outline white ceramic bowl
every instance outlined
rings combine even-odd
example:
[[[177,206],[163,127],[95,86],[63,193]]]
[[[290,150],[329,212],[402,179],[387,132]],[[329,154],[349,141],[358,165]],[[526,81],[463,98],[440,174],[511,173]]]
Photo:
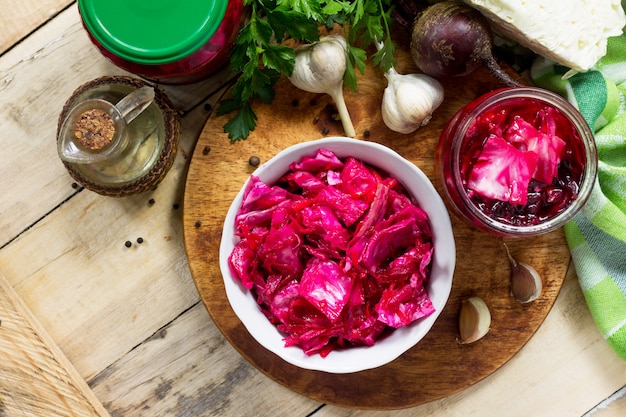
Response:
[[[405,327],[396,329],[389,335],[378,340],[373,346],[355,347],[332,351],[325,359],[318,355],[307,356],[298,346],[284,347],[283,336],[260,310],[251,293],[238,282],[231,272],[228,262],[228,258],[238,240],[235,234],[234,220],[242,201],[244,186],[234,200],[226,216],[220,248],[220,266],[229,303],[250,334],[263,346],[286,361],[301,368],[336,373],[352,373],[381,366],[395,359],[420,341],[430,329],[446,304],[450,293],[456,257],[454,239],[449,216],[444,203],[428,178],[419,168],[389,148],[376,143],[341,137],[330,137],[323,139],[301,143],[287,148],[259,167],[253,174],[268,184],[272,184],[288,170],[289,165],[305,156],[314,156],[318,149],[324,148],[334,152],[340,158],[352,156],[386,172],[400,181],[428,215],[432,227],[434,250],[431,273],[426,288],[435,309],[434,313]]]

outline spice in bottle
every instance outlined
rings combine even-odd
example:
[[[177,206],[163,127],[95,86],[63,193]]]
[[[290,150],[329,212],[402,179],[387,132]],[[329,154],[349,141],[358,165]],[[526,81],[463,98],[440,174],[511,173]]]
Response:
[[[129,122],[124,125],[119,124],[119,115],[109,109],[110,104],[114,104],[119,109],[123,100],[130,97],[132,93],[151,86],[144,81],[136,78],[119,76],[106,76],[86,83],[79,87],[66,102],[59,118],[59,126],[57,132],[57,144],[62,151],[60,157],[71,177],[84,187],[99,194],[117,197],[128,196],[152,189],[162,180],[171,167],[175,158],[180,134],[180,116],[163,91],[154,87],[154,99]],[[98,108],[100,101],[110,103],[104,108]],[[77,117],[69,117],[75,109]],[[75,152],[76,159],[67,157]],[[133,105],[126,108],[132,113]]]
[[[104,111],[100,109],[91,109],[82,113],[75,122],[74,131],[75,136],[79,143],[84,147],[91,150],[99,150],[110,144],[115,134],[115,125],[113,119]]]

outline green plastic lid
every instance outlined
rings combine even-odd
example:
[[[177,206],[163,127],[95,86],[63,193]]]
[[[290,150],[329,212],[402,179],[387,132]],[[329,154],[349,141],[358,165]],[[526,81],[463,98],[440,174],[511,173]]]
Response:
[[[128,61],[143,64],[162,64],[176,61],[192,54],[209,41],[220,25],[226,11],[228,0],[79,0],[78,5],[84,24],[93,37],[108,51]]]

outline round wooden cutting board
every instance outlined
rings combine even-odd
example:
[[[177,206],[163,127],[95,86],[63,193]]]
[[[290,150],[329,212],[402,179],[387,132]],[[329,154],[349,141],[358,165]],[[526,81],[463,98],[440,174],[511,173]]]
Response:
[[[553,306],[564,279],[570,258],[562,230],[534,238],[506,241],[514,258],[534,266],[543,278],[544,288],[540,298],[529,304],[517,303],[509,294],[510,266],[502,239],[473,229],[451,214],[457,250],[457,263],[449,301],[431,330],[424,339],[397,359],[382,367],[351,374],[335,374],[301,369],[286,362],[263,348],[250,336],[229,305],[218,263],[218,253],[223,223],[230,204],[254,168],[249,163],[249,158],[256,155],[262,163],[290,145],[327,136],[344,135],[341,125],[335,118],[335,107],[328,95],[303,93],[283,78],[276,87],[276,98],[272,105],[257,104],[254,108],[258,118],[257,128],[247,140],[231,143],[222,128],[228,117],[211,116],[202,131],[189,167],[184,200],[184,239],[191,272],[200,295],[213,321],[236,350],[267,376],[298,393],[322,402],[358,409],[395,409],[415,406],[453,394],[490,375],[510,359],[531,338]],[[365,76],[360,78],[358,93],[346,92],[346,102],[357,132],[357,138],[384,144],[414,163],[432,179],[434,149],[443,126],[459,108],[485,92],[502,86],[483,69],[463,78],[444,80],[446,99],[428,125],[409,135],[393,133],[383,124],[380,113],[381,96],[387,81],[379,70],[368,67]],[[458,344],[458,317],[462,300],[475,295],[484,298],[492,313],[492,328],[483,339],[468,345]],[[397,70],[401,73],[417,72],[407,50],[397,50]]]

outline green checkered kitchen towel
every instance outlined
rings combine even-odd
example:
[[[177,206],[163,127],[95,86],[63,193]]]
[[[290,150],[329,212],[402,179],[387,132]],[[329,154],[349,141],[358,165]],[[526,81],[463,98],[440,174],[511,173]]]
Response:
[[[604,337],[622,359],[626,361],[626,34],[609,39],[607,53],[592,70],[563,80],[566,69],[538,56],[531,69],[531,77],[535,85],[557,92],[577,107],[594,131],[598,150],[599,165],[598,178],[590,199],[581,212],[565,226],[565,233],[582,290],[594,320]]]

